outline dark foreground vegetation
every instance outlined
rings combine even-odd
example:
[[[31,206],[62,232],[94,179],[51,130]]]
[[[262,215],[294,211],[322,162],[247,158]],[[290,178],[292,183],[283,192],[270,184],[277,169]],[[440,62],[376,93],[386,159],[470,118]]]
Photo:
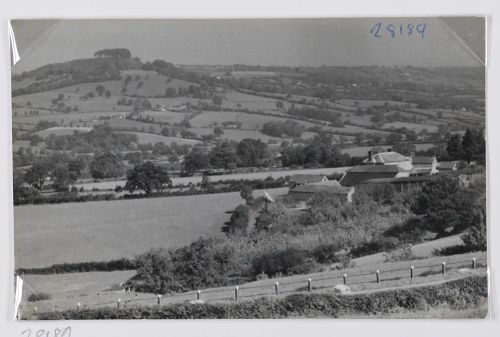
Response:
[[[362,315],[383,315],[399,309],[405,309],[413,311],[424,311],[444,305],[454,310],[462,310],[480,305],[488,298],[488,282],[486,276],[474,276],[440,284],[404,289],[389,290],[365,294],[343,295],[338,295],[327,293],[299,293],[283,297],[266,297],[248,301],[205,304],[193,304],[187,303],[162,306],[143,306],[118,309],[114,308],[103,308],[40,313],[37,318],[43,320],[94,319],[211,319],[234,318],[244,319],[261,318],[327,317],[335,318]]]
[[[462,233],[464,244],[460,246],[463,252],[482,251],[486,249],[485,185],[483,180],[466,187],[460,185],[457,178],[446,175],[438,175],[423,187],[401,192],[397,191],[392,185],[374,185],[357,188],[352,203],[341,202],[338,198],[320,194],[310,201],[308,211],[291,212],[279,201],[270,204],[262,197],[254,199],[249,189],[242,190],[241,196],[246,201],[237,207],[226,225],[227,237],[221,238],[200,239],[187,246],[173,250],[163,249],[154,249],[137,257],[137,276],[128,282],[139,291],[162,293],[177,292],[237,284],[263,278],[317,272],[330,268],[344,268],[350,265],[350,259],[380,252],[388,252],[388,262],[412,259],[409,246],[427,240]]]

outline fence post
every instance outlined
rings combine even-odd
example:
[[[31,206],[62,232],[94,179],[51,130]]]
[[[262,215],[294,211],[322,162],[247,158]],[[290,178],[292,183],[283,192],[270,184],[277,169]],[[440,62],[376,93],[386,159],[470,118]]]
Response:
[[[239,288],[237,285],[234,290],[234,299],[237,300],[238,300],[238,292]]]
[[[473,258],[472,261],[472,269],[476,269],[476,258]]]
[[[346,285],[347,279],[347,274],[343,274],[343,284]]]
[[[279,282],[276,282],[275,285],[275,294],[279,294]]]
[[[379,283],[380,281],[380,275],[379,277],[380,273],[379,270],[376,270],[376,282]]]
[[[117,307],[119,310],[120,306],[121,300],[119,297],[117,300]]]
[[[414,268],[413,264],[410,268],[410,278],[413,279],[414,275]]]
[[[157,304],[160,305],[161,305],[161,300],[162,296],[163,295],[159,294],[157,296]]]
[[[201,290],[198,290],[197,293],[197,300],[200,300],[201,294]]]
[[[442,274],[445,275],[446,269],[446,262],[443,261],[442,264]]]
[[[81,307],[81,303],[78,302],[77,305],[77,312],[79,312]]]
[[[311,292],[312,288],[311,286],[312,280],[310,277],[308,280],[308,291]]]

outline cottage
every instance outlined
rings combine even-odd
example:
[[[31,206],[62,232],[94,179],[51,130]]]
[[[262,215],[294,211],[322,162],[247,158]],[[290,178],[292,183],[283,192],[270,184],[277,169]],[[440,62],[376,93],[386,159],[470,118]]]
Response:
[[[372,165],[395,165],[404,170],[412,170],[412,159],[408,157],[402,155],[389,149],[385,152],[380,152],[372,155],[372,150],[368,152],[369,156],[364,162],[365,164]]]
[[[401,168],[397,165],[359,165],[347,170],[343,177],[341,178],[340,183],[343,186],[356,186],[366,181],[371,179],[386,178],[392,178],[409,177],[412,170],[405,170]]]
[[[328,182],[328,178],[324,175],[313,175],[299,174],[297,175],[293,175],[290,179],[290,183],[292,187],[309,184],[326,183]]]
[[[348,202],[352,202],[352,196],[354,192],[354,187],[337,186],[329,185],[301,185],[290,189],[288,193],[284,198],[286,202],[294,205],[297,207],[302,207],[316,195],[320,194],[324,194],[333,195],[337,197],[341,200]]]
[[[433,157],[427,156],[412,156],[412,160],[413,170],[414,170],[416,175],[429,175],[436,174],[438,171],[438,163],[436,157],[432,156]]]

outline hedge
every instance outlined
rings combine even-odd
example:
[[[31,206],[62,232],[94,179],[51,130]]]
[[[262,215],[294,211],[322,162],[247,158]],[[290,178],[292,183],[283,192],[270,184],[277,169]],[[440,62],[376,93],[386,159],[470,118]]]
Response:
[[[77,319],[81,320],[114,319],[182,319],[261,318],[320,317],[329,317],[333,318],[364,314],[369,315],[385,314],[399,308],[416,311],[426,310],[445,304],[454,310],[458,310],[480,305],[488,295],[488,282],[486,276],[474,276],[439,284],[413,288],[390,290],[364,294],[344,295],[339,295],[331,293],[299,293],[283,297],[264,297],[253,300],[234,302],[199,304],[182,303],[162,306],[137,306],[126,308],[103,308],[40,313],[37,319],[48,320]]]
[[[91,262],[71,263],[55,264],[49,267],[35,268],[20,268],[15,271],[19,274],[35,274],[42,275],[53,274],[72,273],[83,272],[104,271],[108,272],[113,271],[134,270],[138,268],[136,261],[124,258],[120,259],[107,261]]]

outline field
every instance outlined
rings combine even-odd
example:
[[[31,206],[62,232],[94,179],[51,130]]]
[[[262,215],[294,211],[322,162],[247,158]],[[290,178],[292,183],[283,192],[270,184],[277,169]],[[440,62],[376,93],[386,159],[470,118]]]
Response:
[[[90,113],[72,113],[66,114],[60,113],[46,114],[48,115],[42,114],[34,116],[25,116],[19,115],[13,117],[13,123],[14,127],[20,124],[32,126],[36,125],[39,121],[44,120],[57,122],[62,126],[69,126],[70,123],[73,123],[73,126],[83,126],[84,124],[87,126],[102,123],[98,121],[100,117],[107,118],[117,118],[124,113],[122,112],[94,112]]]
[[[182,122],[184,119],[188,114],[186,113],[177,112],[163,111],[146,111],[139,114],[143,118],[153,118],[155,122],[155,123],[174,124]]]
[[[116,133],[122,133],[133,134],[138,137],[138,143],[143,144],[147,144],[149,143],[153,144],[157,143],[162,142],[169,145],[175,142],[180,145],[185,144],[192,145],[202,143],[197,140],[181,138],[177,137],[166,137],[166,136],[149,133],[141,132],[136,132],[120,131]]]
[[[400,122],[393,122],[389,123],[384,123],[383,127],[388,129],[393,128],[400,128],[404,127],[410,130],[412,130],[418,133],[425,129],[430,132],[436,132],[438,129],[437,125],[421,124],[414,123]]]
[[[378,147],[383,147],[390,148],[394,145],[386,145],[382,146],[361,146],[345,148],[341,150],[342,153],[346,153],[350,155],[352,157],[365,157],[371,149]],[[425,151],[429,149],[430,148],[435,146],[435,144],[431,143],[424,143],[420,144],[415,144],[415,147],[417,151]]]
[[[390,105],[390,106],[407,107],[413,107],[416,105],[414,104],[406,103],[406,102],[386,100],[369,100],[361,99],[357,100],[349,99],[338,99],[340,100],[336,100],[336,103],[340,105],[348,105],[346,106],[365,108],[376,106],[382,106],[386,103]]]
[[[86,127],[53,127],[51,128],[42,130],[37,132],[36,134],[41,137],[44,138],[52,134],[53,135],[57,136],[66,135],[71,135],[75,132],[85,133],[89,132],[93,129],[92,128]]]
[[[288,170],[270,171],[250,173],[233,174],[210,176],[210,180],[213,182],[228,180],[242,180],[265,179],[268,177],[272,177],[275,179],[282,177],[290,176],[296,174],[323,174],[328,175],[342,173],[346,171],[349,167],[342,167],[338,168],[307,169],[299,170]],[[75,184],[78,188],[83,187],[87,190],[90,190],[94,188],[101,189],[113,189],[118,185],[124,187],[126,182],[125,180],[115,180],[113,181],[91,182],[79,183]],[[197,184],[201,183],[202,177],[200,176],[194,176],[192,177],[179,177],[171,178],[173,186],[192,184]]]
[[[222,125],[223,122],[241,122],[241,129],[258,130],[262,129],[262,125],[267,122],[275,121],[284,122],[287,120],[279,117],[245,113],[243,112],[210,111],[206,111],[201,114],[196,116],[190,120],[191,126],[197,128],[204,127],[208,127],[216,125]],[[296,121],[305,127],[310,127],[315,126],[315,124],[304,121]]]
[[[34,205],[14,207],[15,227],[15,267],[41,267],[64,262],[100,261],[133,256],[155,247],[173,248],[188,244],[202,236],[222,235],[220,228],[230,217],[226,212],[230,211],[243,201],[238,192],[213,195],[207,195],[110,201],[104,202],[75,203],[35,206]],[[287,189],[277,189],[267,191],[275,195],[284,193]],[[255,195],[263,194],[259,190]]]

